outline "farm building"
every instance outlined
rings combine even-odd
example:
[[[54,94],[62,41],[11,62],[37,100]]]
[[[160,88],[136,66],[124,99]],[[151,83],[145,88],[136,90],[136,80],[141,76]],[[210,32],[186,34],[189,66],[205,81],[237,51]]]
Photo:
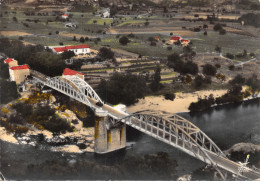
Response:
[[[70,17],[66,14],[63,14],[61,17],[64,19],[68,19]]]
[[[68,46],[52,47],[48,47],[52,49],[54,53],[60,54],[67,51],[72,51],[77,55],[81,55],[90,53],[90,47],[87,44],[81,45]]]
[[[19,65],[17,66],[13,66],[9,68],[10,79],[11,81],[15,81],[17,83],[15,84],[19,84],[23,82],[26,78],[26,77],[30,75],[30,69],[28,65]]]
[[[4,64],[5,63],[9,65],[9,67],[16,66],[18,65],[18,61],[11,58],[8,58],[4,60]]]
[[[73,75],[77,76],[82,79],[84,80],[84,76],[86,75],[80,72],[78,72],[68,68],[65,68],[62,75],[63,77],[66,76],[73,76]]]
[[[171,43],[174,43],[178,41],[181,41],[182,38],[179,36],[172,36],[170,40]]]
[[[184,39],[182,39],[181,42],[182,46],[188,46],[188,45],[190,42],[190,40]]]

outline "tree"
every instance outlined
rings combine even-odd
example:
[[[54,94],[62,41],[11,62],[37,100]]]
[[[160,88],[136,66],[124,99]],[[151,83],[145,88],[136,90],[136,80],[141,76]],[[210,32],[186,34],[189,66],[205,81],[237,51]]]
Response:
[[[181,70],[181,74],[182,73],[186,74],[189,73],[193,75],[196,75],[198,72],[198,65],[195,63],[191,61],[188,61],[184,63]]]
[[[80,37],[80,42],[82,43],[86,42],[85,41],[84,37]]]
[[[207,29],[208,27],[207,23],[206,25],[205,23],[203,26],[203,29]]]
[[[168,63],[167,63],[169,67],[176,69],[175,70],[175,71],[179,71],[181,70],[184,63],[181,59],[179,54],[175,52],[175,53],[172,54],[167,57]]]
[[[234,55],[230,53],[226,53],[226,57],[230,59],[234,59]]]
[[[109,48],[104,47],[100,48],[98,55],[102,60],[110,59],[114,59],[114,52],[110,50],[112,49]]]
[[[56,31],[56,34],[59,34],[59,31]]]
[[[226,30],[225,29],[221,29],[219,32],[220,35],[225,35],[226,34]]]
[[[69,59],[74,56],[75,56],[75,55],[74,51],[66,51],[61,54],[63,60]]]
[[[161,77],[160,72],[161,74],[161,70],[160,66],[157,66],[155,72],[155,73],[152,77],[152,84],[151,82],[150,87],[153,92],[157,92],[160,88],[161,87],[160,80],[161,82]]]
[[[15,22],[19,22],[18,21],[16,17],[13,17],[13,21]]]
[[[9,77],[9,68],[8,64],[4,63],[4,61],[2,60],[0,60],[0,71],[1,69],[0,73],[0,77],[4,79],[8,79]]]
[[[147,26],[151,23],[148,22],[145,22],[144,25]]]
[[[18,91],[17,93],[17,88],[16,83],[12,81],[12,82],[4,80],[1,80],[0,78],[0,85],[1,89],[0,94],[0,100],[1,104],[5,104],[9,102],[18,98],[19,96]]]
[[[204,64],[203,70],[203,74],[213,76],[215,76],[217,71],[216,67],[210,64],[206,64],[205,66]]]
[[[228,82],[232,85],[236,85],[234,84],[243,85],[245,83],[246,79],[243,77],[241,77],[243,76],[239,74],[237,75],[231,80]]]
[[[219,53],[221,52],[221,47],[217,45],[215,48],[215,51]]]
[[[73,36],[73,41],[77,41],[77,40],[76,36]]]
[[[100,95],[101,99],[112,104],[116,104],[121,103],[128,105],[130,105],[134,103],[139,99],[137,98],[143,98],[146,94],[147,88],[145,79],[141,76],[134,75],[130,74],[125,74],[115,73],[108,79],[110,80],[104,81],[106,80],[101,81],[98,87],[98,94]]]
[[[204,34],[205,36],[208,35],[207,31],[204,31]]]
[[[123,45],[127,45],[130,41],[126,36],[124,36],[119,39],[119,43]]]
[[[174,93],[167,93],[169,94],[165,94],[164,97],[167,101],[168,100],[174,101],[175,97],[176,97]]]
[[[215,24],[216,25],[212,28],[216,31],[219,31],[224,28],[222,26],[220,23],[219,23]]]
[[[202,86],[204,81],[203,77],[201,75],[197,75],[194,80],[193,82],[196,89],[197,88],[198,88]]]

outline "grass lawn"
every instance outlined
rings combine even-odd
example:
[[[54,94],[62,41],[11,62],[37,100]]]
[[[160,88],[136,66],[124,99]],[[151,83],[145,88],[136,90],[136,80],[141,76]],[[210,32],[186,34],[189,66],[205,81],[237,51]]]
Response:
[[[219,33],[211,31],[210,33],[209,31],[207,36],[203,36],[203,32],[196,33],[195,38],[196,39],[192,39],[193,45],[194,48],[196,52],[215,52],[215,48],[217,45],[221,47],[222,51],[222,54],[225,55],[226,53],[230,53],[235,54],[241,53],[246,49],[248,53],[252,52],[256,54],[260,55],[260,38],[257,38],[241,35],[230,33],[225,34],[227,35],[219,35]],[[249,55],[246,59],[250,59]]]

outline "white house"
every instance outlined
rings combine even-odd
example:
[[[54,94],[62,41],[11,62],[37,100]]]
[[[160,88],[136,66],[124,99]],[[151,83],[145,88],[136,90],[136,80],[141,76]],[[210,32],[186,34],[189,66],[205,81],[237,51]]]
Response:
[[[108,18],[110,17],[110,8],[105,8],[100,11],[101,17]]]
[[[18,61],[11,58],[8,58],[4,60],[4,64],[5,63],[9,65],[9,67],[16,66],[18,65]]]
[[[76,55],[89,54],[90,52],[90,47],[86,44],[84,44],[82,45],[65,46],[53,47],[48,47],[52,49],[54,53],[60,54],[67,51],[73,51],[75,54]]]
[[[68,19],[69,17],[69,15],[65,14],[64,13],[61,17],[63,18],[61,19]]]
[[[30,69],[28,65],[19,65],[17,66],[13,66],[9,68],[10,79],[11,81],[15,81],[17,83],[15,84],[19,84],[23,82],[26,78],[26,77],[30,75]]]
[[[66,78],[66,76],[74,76],[74,75],[84,80],[84,76],[86,75],[80,72],[78,72],[68,68],[65,68],[62,75],[63,78]]]

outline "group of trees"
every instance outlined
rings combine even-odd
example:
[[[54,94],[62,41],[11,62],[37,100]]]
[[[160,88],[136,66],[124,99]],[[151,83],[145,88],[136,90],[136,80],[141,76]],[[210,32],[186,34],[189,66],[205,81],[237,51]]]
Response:
[[[8,56],[14,58],[19,61],[19,64],[27,64],[33,69],[41,72],[45,74],[51,76],[61,75],[66,65],[61,55],[54,54],[51,50],[45,50],[43,46],[39,45],[24,45],[21,41],[17,40],[14,40],[10,41],[9,39],[5,38],[1,38],[0,41],[0,52],[4,53]]]
[[[212,94],[208,97],[203,98],[205,99],[199,98],[197,103],[194,102],[190,104],[189,109],[191,111],[201,111],[210,107],[215,104],[219,105],[220,104],[234,103],[242,101],[245,98],[251,95],[251,92],[247,90],[243,92],[242,91],[242,86],[244,85],[248,85],[253,93],[258,90],[260,89],[260,80],[258,80],[256,75],[253,75],[247,79],[241,76],[242,75],[238,75],[235,77],[230,81],[229,80],[230,87],[227,92],[227,93],[222,96],[215,99],[214,98]]]
[[[121,103],[128,105],[130,105],[134,103],[139,99],[137,98],[142,98],[146,95],[147,89],[146,83],[145,79],[141,76],[129,74],[126,74],[114,73],[110,78],[109,80],[101,80],[100,84],[98,86],[98,94],[100,95],[101,99],[112,104],[116,104]]]
[[[185,74],[190,73],[188,74],[196,75],[198,72],[198,68],[197,64],[191,61],[183,61],[178,53],[174,53],[168,56],[168,66],[172,68],[174,68],[175,71],[178,72]]]
[[[260,27],[260,23],[259,18],[260,20],[260,14],[258,13],[259,14],[249,13],[247,14],[245,14],[241,16],[238,20],[241,22],[242,22],[243,20],[245,25],[249,25],[257,27]]]
[[[226,34],[226,30],[222,27],[224,26],[219,23],[215,24],[215,26],[213,28],[214,30],[219,32],[220,35],[222,35]]]
[[[73,131],[73,129],[67,121],[61,118],[57,115],[55,114],[55,110],[48,105],[38,105],[35,107],[29,104],[19,103],[17,103],[13,105],[13,107],[16,111],[16,113],[11,117],[8,120],[10,123],[15,124],[25,125],[27,123],[32,124],[39,128],[40,129],[46,129],[54,133],[64,133],[67,131]]]

